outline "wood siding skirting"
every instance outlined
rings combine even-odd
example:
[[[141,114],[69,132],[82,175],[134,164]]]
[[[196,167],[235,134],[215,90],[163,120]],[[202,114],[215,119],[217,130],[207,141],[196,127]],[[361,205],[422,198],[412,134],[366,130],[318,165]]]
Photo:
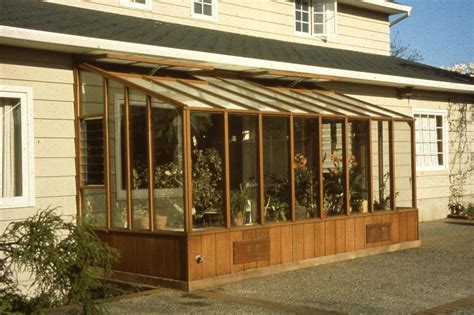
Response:
[[[325,257],[336,257],[334,261],[358,257],[358,254],[340,255],[347,253],[363,253],[368,250],[367,255],[378,252],[379,247],[382,252],[397,250],[395,244],[419,241],[417,212],[414,208],[405,210],[376,212],[372,214],[333,217],[322,220],[301,221],[233,229],[208,230],[187,235],[160,235],[151,233],[143,234],[113,231],[97,233],[100,239],[119,250],[122,258],[113,268],[121,274],[136,274],[138,278],[162,278],[171,280],[172,286],[183,288],[182,282],[200,287],[204,284],[212,285],[212,278],[221,278],[227,275],[234,275],[239,278],[237,274],[267,267],[273,267],[295,263],[289,270],[297,269],[297,266],[308,267],[312,265],[308,260]],[[234,243],[249,240],[269,240],[269,256],[255,255],[261,260],[234,264]],[[390,226],[390,239],[376,242],[367,242],[366,235],[367,226],[384,223]],[[333,260],[319,259],[314,264],[332,262]],[[199,263],[197,256],[203,258]],[[410,243],[412,247],[419,243]],[[267,272],[262,270],[263,275]]]

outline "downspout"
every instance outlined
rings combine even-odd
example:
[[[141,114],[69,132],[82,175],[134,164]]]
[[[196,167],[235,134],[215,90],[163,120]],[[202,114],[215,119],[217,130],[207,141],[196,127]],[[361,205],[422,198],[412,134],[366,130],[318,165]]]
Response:
[[[403,15],[392,21],[391,21],[389,26],[391,27],[400,22],[406,18],[410,16],[411,11],[408,11],[403,14]]]

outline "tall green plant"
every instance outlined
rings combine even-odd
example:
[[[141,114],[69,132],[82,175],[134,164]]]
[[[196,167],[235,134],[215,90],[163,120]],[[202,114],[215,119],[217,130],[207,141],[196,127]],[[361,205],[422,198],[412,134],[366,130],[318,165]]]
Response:
[[[89,268],[93,266],[102,268],[105,275],[110,274],[112,263],[118,258],[118,253],[113,249],[102,243],[89,228],[65,221],[54,212],[55,208],[48,208],[44,210],[39,210],[37,214],[23,221],[11,223],[0,238],[0,261],[1,281],[7,285],[0,289],[0,313],[9,312],[35,313],[42,309],[71,304],[81,304],[85,313],[99,313],[104,310],[93,300],[97,292],[104,289],[104,284],[90,274]],[[28,273],[32,281],[28,288],[28,296],[21,292],[18,287],[18,283],[15,277],[16,271]]]

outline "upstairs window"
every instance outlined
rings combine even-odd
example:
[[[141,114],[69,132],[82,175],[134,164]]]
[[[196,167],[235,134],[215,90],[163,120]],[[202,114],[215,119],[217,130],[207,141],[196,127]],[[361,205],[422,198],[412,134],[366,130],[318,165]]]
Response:
[[[336,34],[336,20],[337,4],[335,0],[295,0],[295,30],[297,34],[304,35],[327,36]]]
[[[195,18],[211,20],[215,20],[217,16],[217,0],[193,0],[192,3],[192,16]]]
[[[446,111],[434,110],[419,110],[415,109],[414,112],[416,135],[416,158],[417,170],[424,171],[443,170],[447,170],[447,115]]]
[[[34,202],[33,145],[33,132],[32,104],[31,89],[22,87],[16,87],[0,86],[0,208],[4,207],[19,206],[32,206]]]
[[[131,7],[131,8],[142,9],[151,10],[152,6],[152,0],[121,0],[121,5]]]

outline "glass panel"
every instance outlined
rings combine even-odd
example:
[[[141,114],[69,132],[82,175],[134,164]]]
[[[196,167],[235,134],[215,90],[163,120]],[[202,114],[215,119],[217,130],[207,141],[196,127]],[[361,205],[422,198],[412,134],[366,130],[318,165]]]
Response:
[[[294,159],[295,193],[295,199],[296,219],[299,220],[307,218],[319,217],[319,184],[318,186],[319,173],[317,147],[319,141],[318,136],[318,123],[317,119],[309,118],[294,118]]]
[[[132,195],[133,229],[149,229],[149,208],[148,187],[149,183],[148,178],[149,164],[148,166],[147,143],[147,127],[146,104],[146,96],[143,94],[134,90],[130,90],[129,94],[130,112],[130,139],[131,145],[130,149],[131,157],[132,181]],[[125,134],[122,132],[122,139],[125,139]],[[127,160],[123,157],[122,161]]]
[[[103,122],[103,118],[92,118],[81,120],[81,173],[82,185],[104,185],[104,143]]]
[[[350,158],[349,163],[349,183],[350,201],[349,208],[351,212],[368,213],[368,198],[369,162],[369,121],[349,121],[349,125],[348,150]]]
[[[395,186],[397,190],[395,194],[396,198],[396,208],[405,207],[412,207],[412,179],[411,150],[411,130],[410,125],[406,122],[394,122],[394,130],[395,160]]]
[[[224,182],[224,136],[223,115],[211,113],[191,112],[191,134],[192,156],[192,203],[193,227],[197,228],[208,227],[216,227],[223,226],[225,221]]]
[[[152,99],[152,112],[154,143],[154,179],[155,183],[154,200],[154,221],[156,230],[183,230],[184,222],[183,161],[183,139],[182,130],[183,128],[181,111],[156,99]]]
[[[331,106],[324,102],[318,100],[307,95],[306,96],[304,92],[298,92],[298,93],[290,90],[290,91],[285,92],[287,93],[291,96],[295,98],[303,101],[308,102],[314,106],[312,110],[322,114],[333,114],[338,113],[342,114],[349,113],[332,106]]]
[[[109,79],[109,116],[110,154],[109,161],[111,173],[110,176],[111,203],[111,212],[112,220],[111,225],[115,228],[127,228],[127,223],[126,181],[128,176],[125,171],[125,146],[122,137],[124,128],[123,124],[124,118],[124,86],[117,83]]]
[[[389,132],[389,121],[372,121],[372,157],[373,203],[373,211],[385,210],[389,210],[391,205],[390,182],[390,155]]]
[[[266,221],[285,221],[290,219],[290,205],[289,164],[289,119],[286,117],[281,117],[263,116],[263,123],[264,169],[265,211]]]
[[[99,75],[90,72],[84,71],[80,71],[80,82],[81,86],[80,90],[81,94],[80,96],[81,102],[80,111],[80,115],[97,115],[99,116],[103,114],[103,77]]]
[[[22,175],[22,159],[23,161],[22,150],[23,146],[21,132],[21,98],[2,97],[0,100],[0,198],[15,197],[19,197],[23,195]]]
[[[104,188],[84,189],[82,191],[83,217],[83,223],[89,225],[93,227],[104,228],[106,227],[106,201],[105,203],[106,196]]]
[[[259,222],[258,201],[258,135],[258,123],[257,116],[229,115],[229,157],[230,179],[232,220],[234,225],[253,224]]]
[[[212,6],[210,5],[204,5],[203,8],[203,14],[207,16],[212,16]]]
[[[217,106],[221,106],[230,109],[244,109],[244,108],[235,104],[209,94],[193,88],[179,82],[170,81],[164,82],[163,80],[162,84],[181,90],[192,95],[200,98],[211,103],[207,105],[214,107],[214,106],[210,104],[216,104]],[[196,83],[192,86],[200,87],[205,84]]]
[[[195,2],[194,5],[194,12],[197,14],[202,14],[202,4],[198,3]]]
[[[330,119],[324,119],[322,127],[322,142],[323,168],[323,180],[324,202],[324,210],[329,216],[345,214],[344,193],[344,179],[345,165],[343,157],[343,127],[344,123],[342,120]]]

